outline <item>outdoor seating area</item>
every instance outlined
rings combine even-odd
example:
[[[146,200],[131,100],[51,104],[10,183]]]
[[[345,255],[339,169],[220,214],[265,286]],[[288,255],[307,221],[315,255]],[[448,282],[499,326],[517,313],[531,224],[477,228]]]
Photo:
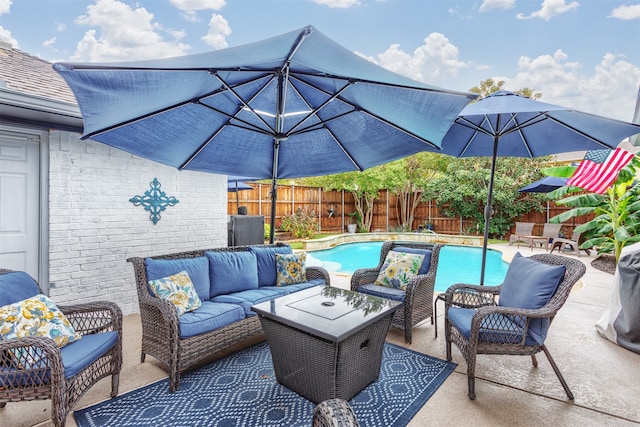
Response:
[[[584,425],[632,425],[640,421],[640,411],[630,400],[640,375],[637,369],[638,355],[599,337],[593,326],[607,303],[612,278],[610,274],[594,269],[590,264],[594,256],[579,258],[586,267],[586,272],[570,292],[563,308],[558,312],[544,344],[554,351],[554,357],[574,395],[573,404],[569,402],[550,365],[541,362],[537,368],[532,368],[529,358],[506,358],[502,356],[478,356],[476,360],[475,377],[476,400],[466,399],[468,380],[466,362],[459,352],[452,352],[452,361],[458,363],[456,370],[418,412],[408,426],[460,424],[469,423],[480,426],[513,425],[526,418],[531,424]],[[119,393],[121,394],[166,377],[166,369],[155,358],[140,364],[143,331],[140,315],[131,315],[123,318],[123,361]],[[410,346],[405,343],[403,331],[391,328],[386,341],[441,358],[446,358],[445,333],[439,334],[442,338],[435,338],[429,321],[425,321],[413,328],[413,341]],[[14,426],[51,425],[48,413],[49,404],[45,401],[8,403],[0,415],[0,420]],[[90,389],[77,404],[76,409],[104,400],[109,394],[112,381],[102,380]],[[350,289],[350,277],[331,275],[331,284],[342,289]],[[345,410],[344,404],[324,403],[318,411],[338,414]],[[517,252],[516,248],[504,244],[493,247],[503,252],[505,259],[509,260]],[[229,346],[223,353],[230,354],[250,344],[241,343]],[[67,415],[67,427],[76,425],[73,416]],[[546,253],[542,248],[534,248],[534,256]],[[249,343],[264,339],[262,336],[248,339]],[[438,323],[444,332],[444,322]],[[570,254],[566,258],[579,259]],[[445,313],[438,313],[443,321]],[[527,373],[514,376],[514,372]]]

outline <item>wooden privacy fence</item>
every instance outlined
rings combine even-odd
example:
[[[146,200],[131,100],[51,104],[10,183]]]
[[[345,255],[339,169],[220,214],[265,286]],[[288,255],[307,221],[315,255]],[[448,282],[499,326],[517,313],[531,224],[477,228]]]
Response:
[[[347,232],[347,225],[354,222],[349,214],[356,211],[352,194],[347,191],[325,191],[321,188],[292,185],[279,185],[276,206],[276,227],[280,224],[281,218],[300,210],[316,217],[318,224],[318,233],[340,233]],[[472,220],[461,218],[452,218],[444,216],[433,201],[420,202],[415,212],[412,230],[416,230],[427,222],[431,223],[437,233],[459,235],[482,235],[483,231],[474,229]],[[398,197],[384,190],[379,192],[373,208],[373,218],[371,231],[395,231],[399,227],[398,214]],[[242,190],[237,193],[238,206],[246,207],[248,215],[261,215],[265,217],[265,223],[270,223],[271,207],[271,184],[252,183],[253,190]],[[533,234],[541,235],[545,221],[569,209],[549,201],[544,212],[531,212],[517,219],[517,221],[536,223]],[[563,234],[570,237],[574,227],[590,219],[582,217],[566,222],[562,230]],[[236,193],[228,192],[228,215],[237,214]],[[510,231],[515,231],[515,223]]]

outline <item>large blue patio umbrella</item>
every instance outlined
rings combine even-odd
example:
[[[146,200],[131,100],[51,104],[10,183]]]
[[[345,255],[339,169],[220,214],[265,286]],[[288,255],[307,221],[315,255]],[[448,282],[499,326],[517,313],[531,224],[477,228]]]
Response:
[[[492,197],[497,157],[526,157],[531,158],[564,152],[614,148],[625,138],[640,132],[640,125],[628,123],[533,100],[507,91],[499,91],[465,107],[456,119],[442,141],[442,153],[460,157],[492,156],[492,161],[486,206],[484,210],[485,224],[480,284],[484,283],[487,243],[489,235],[489,223],[492,212]]]
[[[426,148],[438,149],[443,136],[462,108],[478,95],[447,90],[415,81],[380,67],[348,50],[310,26],[259,42],[211,52],[173,58],[119,63],[56,63],[53,67],[65,80],[76,96],[84,122],[83,138],[90,138],[145,158],[185,170],[191,170],[272,179],[272,242],[277,194],[277,179],[324,175],[349,171],[358,171],[420,152]]]

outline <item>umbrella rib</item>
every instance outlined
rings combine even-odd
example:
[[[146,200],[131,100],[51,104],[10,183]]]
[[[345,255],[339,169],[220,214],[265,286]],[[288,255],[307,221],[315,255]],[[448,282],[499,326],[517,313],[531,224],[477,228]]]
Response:
[[[249,111],[268,128],[272,130],[275,134],[275,131],[266,121],[261,115],[257,113],[249,103],[252,100],[245,101],[225,80],[221,78],[217,72],[211,73],[216,77],[221,84],[244,106],[237,110],[236,114],[244,108]],[[273,80],[272,76],[267,83],[254,95],[254,99],[269,83],[269,82]],[[236,115],[230,116],[229,117],[237,119]]]
[[[354,112],[361,111],[366,114],[412,137],[417,139],[438,150],[443,149],[436,144],[406,129],[402,128],[396,124],[371,112],[367,109],[364,109],[339,96],[339,93],[334,96],[325,90],[309,82],[297,78],[297,80],[331,97],[323,106],[327,104],[328,102],[336,99],[353,108],[352,110],[327,119],[322,119],[318,117],[321,123],[327,123],[335,119]],[[288,135],[293,135],[303,133],[319,125],[320,124],[315,124],[294,132],[290,131]],[[357,80],[349,80],[349,82],[340,92],[358,82]],[[297,123],[296,127],[300,126],[301,123]]]
[[[212,108],[200,101],[200,100],[212,96],[217,95],[231,89],[227,84],[224,89],[220,88],[202,95],[197,98],[186,100],[134,118],[129,120],[123,121],[82,136],[81,139],[85,140],[102,134],[137,122],[175,109],[191,103],[192,103]],[[236,86],[242,86],[264,78],[267,75],[262,75],[244,82]],[[232,117],[227,113],[211,108],[215,111],[227,116]]]

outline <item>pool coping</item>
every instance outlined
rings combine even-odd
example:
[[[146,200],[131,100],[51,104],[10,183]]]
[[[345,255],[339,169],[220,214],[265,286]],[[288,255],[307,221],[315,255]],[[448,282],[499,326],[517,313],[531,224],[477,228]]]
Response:
[[[349,243],[357,243],[375,241],[385,241],[389,240],[400,241],[413,241],[460,245],[481,247],[483,244],[483,236],[477,236],[449,235],[433,233],[397,232],[372,232],[370,233],[345,233],[318,239],[302,241],[302,250],[311,251],[329,249],[342,244]]]

